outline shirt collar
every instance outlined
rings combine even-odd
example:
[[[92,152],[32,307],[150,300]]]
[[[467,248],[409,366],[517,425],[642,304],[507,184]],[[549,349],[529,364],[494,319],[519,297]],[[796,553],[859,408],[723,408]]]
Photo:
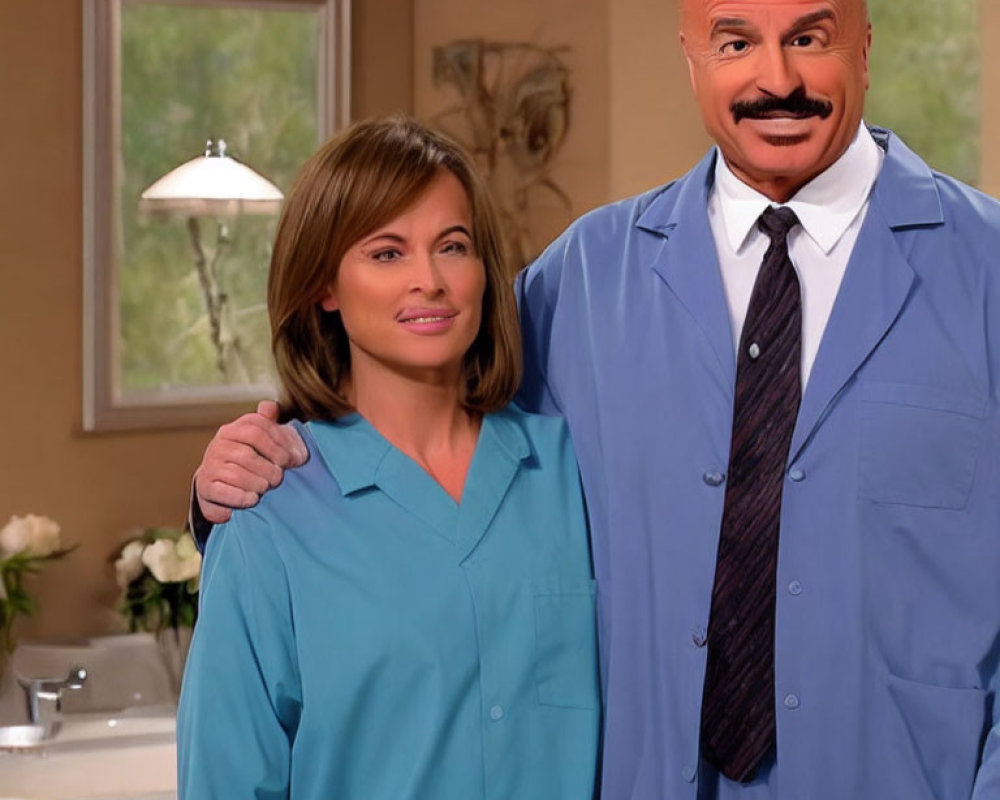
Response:
[[[292,423],[309,432],[320,457],[345,495],[375,485],[375,477],[381,464],[392,449],[391,445],[358,413],[352,412],[330,421],[313,420],[304,424]],[[305,441],[309,444],[309,437],[304,437]]]
[[[826,170],[800,189],[785,205],[796,213],[804,230],[825,253],[829,254],[865,205],[881,169],[884,154],[863,123],[846,152]],[[716,158],[714,188],[721,213],[727,241],[735,253],[742,248],[761,214],[773,202],[764,195],[742,182],[731,170],[720,155]]]
[[[312,440],[319,455],[345,495],[379,484],[379,477],[398,460],[395,455],[405,458],[360,414],[352,412],[332,421],[311,421],[304,424],[297,422],[292,423],[300,432],[307,431],[312,435],[303,437],[307,444]],[[486,448],[489,458],[495,458],[499,452],[505,452],[509,458],[520,461],[529,457],[532,452],[526,435],[517,420],[518,412],[507,409],[484,415],[476,451]]]

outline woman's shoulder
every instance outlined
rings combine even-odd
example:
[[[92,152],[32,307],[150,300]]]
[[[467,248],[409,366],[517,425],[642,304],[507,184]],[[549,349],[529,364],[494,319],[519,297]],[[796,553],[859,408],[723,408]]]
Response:
[[[266,514],[255,508],[234,510],[230,520],[214,527],[205,548],[201,577],[201,589],[207,596],[219,591],[235,595],[239,593],[237,587],[244,581],[249,579],[257,583],[272,582],[283,585],[284,579],[283,560],[279,549],[276,545],[274,529]],[[232,586],[230,590],[215,587]]]
[[[308,452],[308,458],[304,464],[284,470],[281,482],[264,493],[255,509],[264,521],[272,524],[285,519],[291,514],[293,518],[316,502],[328,503],[332,498],[339,495],[337,488],[339,484],[335,461],[340,458],[349,460],[356,444],[352,439],[350,429],[336,422],[292,420],[285,424],[294,430],[300,437]]]

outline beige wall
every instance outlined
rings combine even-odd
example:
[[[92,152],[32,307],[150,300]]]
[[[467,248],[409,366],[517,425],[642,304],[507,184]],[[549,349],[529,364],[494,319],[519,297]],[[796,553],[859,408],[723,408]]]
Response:
[[[984,36],[981,51],[981,164],[979,188],[995,197],[1000,197],[1000,149],[995,144],[1000,141],[1000,60],[990,44],[990,37]],[[1000,2],[982,2],[980,9],[981,31],[1000,31]]]
[[[181,525],[185,512],[189,477],[211,430],[90,435],[81,434],[82,307],[81,246],[81,74],[82,0],[0,3],[0,309],[0,525],[12,514],[41,513],[60,521],[65,542],[79,544],[79,549],[63,562],[50,566],[34,584],[42,607],[37,616],[20,629],[21,635],[82,635],[115,629],[115,587],[107,558],[132,526]],[[409,0],[354,0],[354,96],[355,113],[364,115],[411,108],[412,12]]]
[[[710,141],[702,129],[690,88],[687,69],[678,40],[678,4],[661,0],[610,0],[609,4],[610,98],[609,196],[615,199],[629,196],[682,175],[705,153]]]

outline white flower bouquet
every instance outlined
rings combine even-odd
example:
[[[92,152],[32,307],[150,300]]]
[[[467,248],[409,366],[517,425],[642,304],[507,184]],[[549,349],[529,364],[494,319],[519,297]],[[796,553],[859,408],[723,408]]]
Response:
[[[36,609],[36,603],[27,590],[25,584],[26,577],[38,573],[46,563],[63,557],[76,547],[62,548],[60,536],[60,526],[48,517],[31,514],[21,517],[13,516],[0,531],[0,626],[1,646],[8,652],[13,651],[14,643],[12,632],[13,621],[20,615],[31,615]]]
[[[120,610],[128,624],[130,632],[144,631],[159,632],[166,628],[193,627],[197,614],[199,577],[201,566],[201,557],[189,533],[170,528],[152,528],[144,530],[124,544],[114,562],[117,583],[122,591]]]

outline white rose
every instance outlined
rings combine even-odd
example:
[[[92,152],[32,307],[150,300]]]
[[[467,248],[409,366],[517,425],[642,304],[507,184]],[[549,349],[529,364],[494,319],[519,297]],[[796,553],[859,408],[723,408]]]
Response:
[[[22,517],[13,516],[0,532],[0,554],[6,557],[23,552],[27,552],[35,556],[46,556],[60,549],[60,526],[48,517],[29,514]]]
[[[187,567],[184,580],[193,581],[189,588],[192,591],[196,591],[201,568],[202,557],[192,536],[188,533],[185,533],[178,539],[176,548],[178,556]]]
[[[142,574],[144,569],[142,557],[145,546],[141,541],[132,541],[125,545],[115,562],[116,580],[119,587],[123,589]]]
[[[186,581],[197,577],[200,571],[201,558],[189,534],[184,534],[175,542],[168,539],[159,539],[146,547],[142,554],[142,563],[146,565],[159,582],[166,583]]]

